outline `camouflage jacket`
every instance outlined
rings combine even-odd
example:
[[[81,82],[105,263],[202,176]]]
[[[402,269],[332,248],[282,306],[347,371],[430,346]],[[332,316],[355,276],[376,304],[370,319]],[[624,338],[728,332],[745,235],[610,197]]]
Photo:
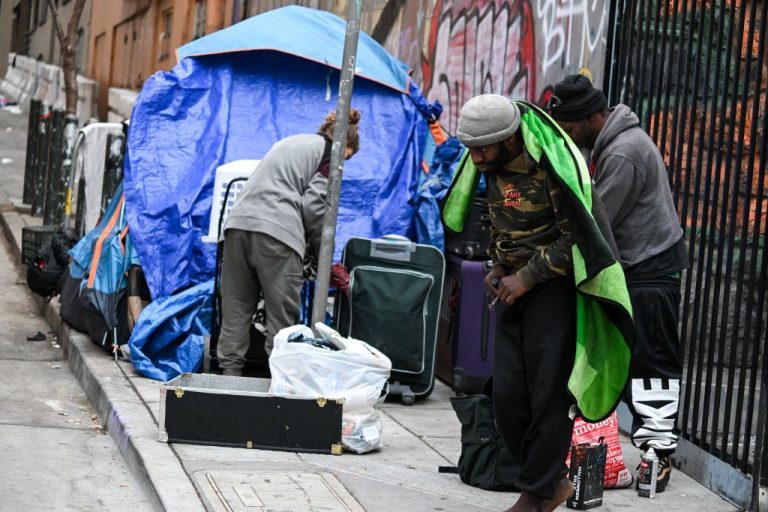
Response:
[[[491,241],[488,252],[494,264],[505,264],[511,272],[516,273],[525,287],[531,289],[537,284],[555,277],[570,274],[573,267],[571,250],[573,239],[560,188],[553,179],[524,153],[498,171],[485,173],[490,216],[492,220]]]

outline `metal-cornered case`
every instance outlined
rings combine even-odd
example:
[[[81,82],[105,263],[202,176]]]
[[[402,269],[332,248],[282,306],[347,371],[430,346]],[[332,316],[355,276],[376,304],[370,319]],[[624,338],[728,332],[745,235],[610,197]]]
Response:
[[[158,440],[162,442],[184,443],[341,455],[342,413],[343,400],[320,397],[281,396],[269,393],[270,381],[265,379],[189,373],[178,376],[160,387],[159,431]]]

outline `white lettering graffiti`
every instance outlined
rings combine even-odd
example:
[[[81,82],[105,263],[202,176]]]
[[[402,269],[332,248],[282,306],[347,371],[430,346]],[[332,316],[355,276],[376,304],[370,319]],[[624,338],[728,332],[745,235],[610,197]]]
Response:
[[[542,58],[542,74],[546,75],[552,66],[559,63],[556,67],[557,71],[566,68],[582,68],[587,66],[599,43],[605,43],[606,35],[609,3],[597,0],[537,0],[537,14],[543,43],[540,51]]]

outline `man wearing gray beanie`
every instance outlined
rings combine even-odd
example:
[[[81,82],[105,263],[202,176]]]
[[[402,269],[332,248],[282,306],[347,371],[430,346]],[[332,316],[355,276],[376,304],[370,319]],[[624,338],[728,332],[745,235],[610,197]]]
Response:
[[[672,197],[665,164],[654,142],[640,126],[639,119],[628,106],[621,104],[608,110],[603,92],[595,88],[586,76],[571,75],[555,85],[549,113],[578,146],[591,151],[590,172],[593,176],[594,188],[605,206],[624,269],[635,319],[635,333],[629,384],[623,397],[633,415],[632,442],[644,451],[652,448],[660,458],[656,492],[663,492],[670,479],[672,467],[670,457],[677,445],[678,436],[676,424],[682,367],[678,330],[681,272],[688,267],[688,257],[682,230]]]
[[[493,377],[493,405],[498,429],[508,448],[515,466],[510,472],[517,475],[513,483],[522,494],[509,511],[517,512],[552,511],[572,494],[573,486],[567,478],[564,462],[569,448],[573,423],[568,414],[573,402],[566,388],[575,357],[576,333],[576,298],[571,251],[573,238],[561,191],[556,181],[528,155],[519,129],[521,114],[519,108],[505,96],[485,94],[471,99],[461,108],[457,136],[468,149],[472,161],[485,176],[492,227],[489,252],[494,266],[484,281],[498,301]]]

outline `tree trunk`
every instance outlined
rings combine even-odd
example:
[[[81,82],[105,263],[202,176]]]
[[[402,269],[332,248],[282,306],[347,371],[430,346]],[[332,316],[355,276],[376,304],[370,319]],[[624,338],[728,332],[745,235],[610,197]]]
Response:
[[[76,61],[75,63],[76,51],[68,40],[67,50],[63,52],[63,63],[64,85],[66,102],[65,103],[65,109],[66,113],[77,115],[78,90]]]
[[[58,11],[53,0],[48,0],[48,5],[52,15],[54,28],[58,37],[63,60],[62,65],[64,77],[65,101],[65,109],[66,113],[76,115],[77,111],[78,93],[76,57],[79,21],[84,10],[85,0],[75,0],[72,10],[72,13],[66,27],[66,34],[63,30],[58,15]]]

